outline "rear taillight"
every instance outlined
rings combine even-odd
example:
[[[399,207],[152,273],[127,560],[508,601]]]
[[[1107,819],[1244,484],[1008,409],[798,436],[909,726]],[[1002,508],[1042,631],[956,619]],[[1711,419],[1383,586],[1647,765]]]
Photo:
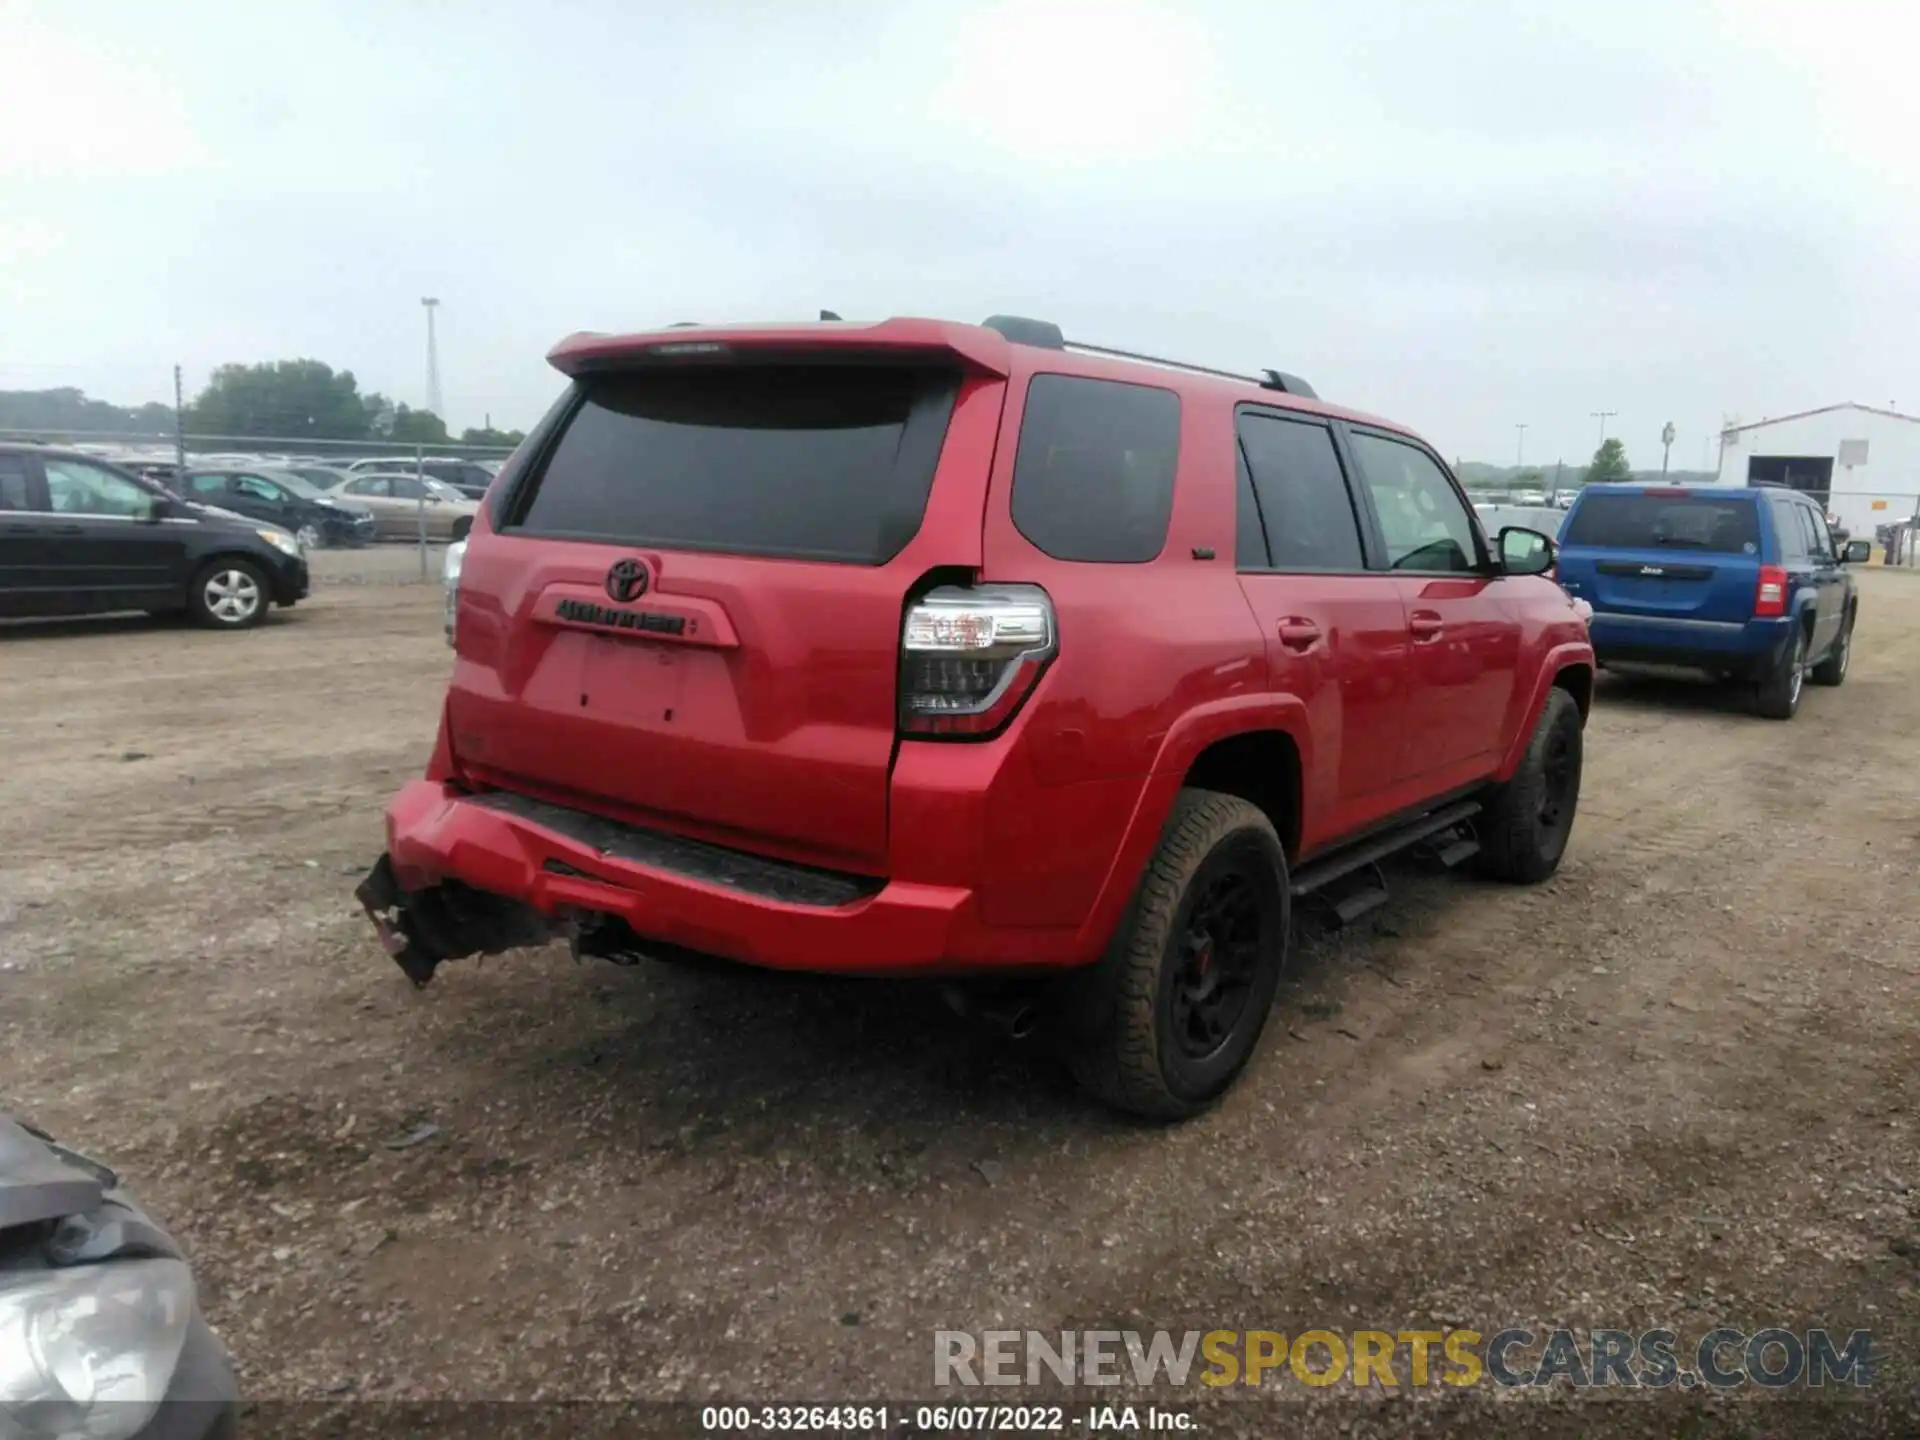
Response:
[[[1758,617],[1777,617],[1785,614],[1788,582],[1786,570],[1782,567],[1764,564],[1760,568],[1753,613]]]
[[[1053,606],[1043,590],[1029,585],[986,585],[975,588],[941,587],[929,592],[907,609],[901,639],[900,730],[909,735],[979,738],[997,731],[1017,711],[1058,649]]]

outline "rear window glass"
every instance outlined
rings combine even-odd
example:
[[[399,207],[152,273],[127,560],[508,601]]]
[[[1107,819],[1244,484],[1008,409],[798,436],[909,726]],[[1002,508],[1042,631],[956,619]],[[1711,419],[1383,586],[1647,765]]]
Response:
[[[1019,531],[1038,548],[1056,559],[1136,564],[1153,559],[1163,547],[1169,522],[1179,447],[1180,410],[1178,397],[1171,391],[1148,386],[1041,374],[1030,381],[1020,433],[1011,498],[1011,515]]]
[[[773,365],[652,369],[584,378],[576,404],[528,494],[515,498],[513,524],[529,533],[690,549],[876,564],[895,556],[919,530],[958,382],[950,371],[865,364]]]
[[[1703,496],[1595,495],[1585,497],[1571,515],[1561,539],[1564,545],[1603,548],[1678,548],[1724,553],[1758,554],[1759,544],[1757,508],[1751,498],[1716,498]]]

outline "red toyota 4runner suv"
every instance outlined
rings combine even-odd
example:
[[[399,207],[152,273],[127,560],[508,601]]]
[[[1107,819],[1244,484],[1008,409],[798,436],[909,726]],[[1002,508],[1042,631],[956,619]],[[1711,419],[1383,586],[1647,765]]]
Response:
[[[1442,460],[1402,427],[1326,405],[1291,375],[1246,378],[1068,343],[1053,324],[999,316],[979,326],[910,319],[570,337],[549,358],[573,383],[491,487],[458,581],[456,658],[431,765],[387,809],[388,850],[357,892],[406,975],[423,985],[442,961],[567,937],[577,953],[622,961],[699,955],[803,972],[936,977],[1018,1030],[1045,1021],[1089,1089],[1123,1108],[1158,1118],[1189,1115],[1220,1096],[1251,1057],[1288,957],[1291,902],[1319,889],[1349,914],[1379,894],[1377,859],[1416,845],[1522,884],[1556,869],[1574,817],[1594,661],[1582,619],[1554,580],[1548,538],[1508,529],[1490,546]]]

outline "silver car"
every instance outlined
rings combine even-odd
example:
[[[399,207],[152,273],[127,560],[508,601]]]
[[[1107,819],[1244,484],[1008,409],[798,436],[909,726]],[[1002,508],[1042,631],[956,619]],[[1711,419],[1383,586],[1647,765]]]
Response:
[[[423,527],[428,540],[455,541],[466,538],[480,505],[443,482],[413,474],[359,473],[335,486],[331,495],[373,511],[375,538],[407,540],[419,537]]]

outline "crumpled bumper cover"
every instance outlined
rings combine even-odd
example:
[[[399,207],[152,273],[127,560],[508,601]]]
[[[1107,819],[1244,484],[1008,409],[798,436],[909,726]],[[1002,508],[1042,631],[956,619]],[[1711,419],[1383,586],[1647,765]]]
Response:
[[[387,809],[388,850],[356,891],[388,952],[416,984],[425,984],[439,961],[538,943],[576,931],[582,920],[617,919],[640,941],[769,968],[844,974],[929,974],[949,970],[955,932],[972,923],[973,894],[962,888],[885,880],[842,904],[803,903],[790,898],[798,887],[782,887],[712,868],[696,873],[630,858],[637,848],[613,846],[604,836],[605,822],[581,815],[579,824],[560,828],[553,815],[579,815],[547,806],[546,823],[527,817],[541,809],[501,807],[449,785],[423,780],[405,785]]]

